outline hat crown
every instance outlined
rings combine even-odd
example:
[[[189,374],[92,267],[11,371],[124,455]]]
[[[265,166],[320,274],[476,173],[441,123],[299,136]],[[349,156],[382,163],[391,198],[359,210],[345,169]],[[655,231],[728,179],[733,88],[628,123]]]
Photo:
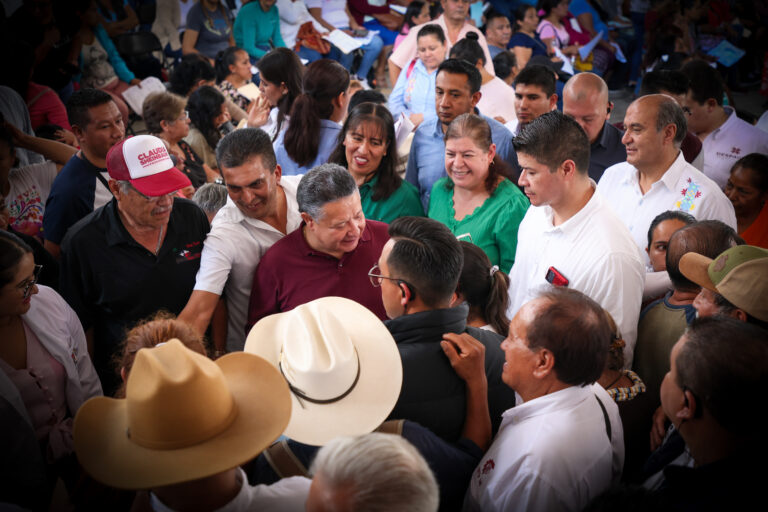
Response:
[[[132,441],[146,448],[159,449],[176,449],[193,445],[213,437],[230,425],[237,413],[234,401],[220,367],[206,357],[185,348],[179,340],[173,339],[161,346],[139,350],[127,382],[126,393],[126,404],[128,423],[128,435]]]
[[[290,385],[309,397],[318,400],[330,400],[345,394],[354,386],[359,370],[359,362],[354,344],[340,318],[330,309],[321,307],[316,301],[298,307],[293,310],[294,322],[284,324],[283,342],[281,361],[281,368]]]

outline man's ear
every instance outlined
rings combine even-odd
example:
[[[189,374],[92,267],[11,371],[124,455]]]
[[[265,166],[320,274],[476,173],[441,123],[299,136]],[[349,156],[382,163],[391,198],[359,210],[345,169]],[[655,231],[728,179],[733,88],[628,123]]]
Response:
[[[477,104],[480,100],[483,94],[479,91],[471,95],[471,102],[473,109]]]
[[[549,99],[550,112],[557,109],[557,104],[558,96],[555,92],[555,94],[551,95]]]
[[[731,316],[737,319],[742,322],[747,322],[748,320],[748,314],[743,310],[739,308],[735,308],[730,312],[730,316]]]
[[[461,293],[455,292],[452,295],[449,305],[449,307],[455,307],[464,302],[465,300],[464,296]]]
[[[573,178],[578,172],[574,161],[569,159],[563,162],[560,167],[563,171],[565,177],[569,178]]]
[[[402,306],[406,306],[412,299],[412,292],[407,284],[400,280],[397,284],[400,289],[401,293],[401,297],[400,301]]]
[[[122,190],[119,184],[116,180],[112,179],[109,179],[108,182],[109,188],[111,192],[115,198],[120,199],[122,195]]]
[[[535,356],[535,365],[533,369],[533,376],[538,379],[543,379],[550,375],[553,371],[555,360],[554,354],[549,350],[545,348],[539,348],[534,352]]]
[[[305,212],[301,212],[300,214],[302,219],[308,226],[312,226],[314,223],[314,221],[310,215]]]
[[[81,138],[85,135],[82,129],[77,125],[72,125],[72,131],[75,136],[78,143],[78,145],[82,146],[81,142]]]
[[[683,402],[682,406],[675,414],[676,417],[683,421],[689,421],[697,417],[697,411],[699,416],[701,414],[699,409],[700,405],[697,401],[695,396],[689,389],[683,389]]]

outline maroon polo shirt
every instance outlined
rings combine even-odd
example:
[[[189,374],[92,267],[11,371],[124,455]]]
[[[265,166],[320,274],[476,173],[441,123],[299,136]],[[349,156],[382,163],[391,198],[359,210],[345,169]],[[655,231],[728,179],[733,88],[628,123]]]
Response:
[[[247,331],[260,319],[271,314],[288,311],[300,305],[322,297],[331,296],[345,297],[362,304],[383,320],[387,319],[379,288],[373,287],[367,275],[372,266],[377,263],[383,247],[389,238],[387,223],[367,220],[356,250],[344,254],[341,259],[311,249],[303,235],[303,221],[300,227],[277,242],[265,253],[256,269],[250,298]]]

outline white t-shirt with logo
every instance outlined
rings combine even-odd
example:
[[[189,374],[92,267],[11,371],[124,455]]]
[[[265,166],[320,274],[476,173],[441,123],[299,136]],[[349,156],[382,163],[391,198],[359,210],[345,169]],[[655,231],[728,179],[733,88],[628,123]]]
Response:
[[[723,107],[729,116],[721,126],[706,137],[702,144],[702,152],[704,156],[704,174],[716,182],[721,189],[725,187],[732,167],[737,160],[751,153],[760,153],[768,155],[768,133],[763,131],[739,118],[731,107]]]

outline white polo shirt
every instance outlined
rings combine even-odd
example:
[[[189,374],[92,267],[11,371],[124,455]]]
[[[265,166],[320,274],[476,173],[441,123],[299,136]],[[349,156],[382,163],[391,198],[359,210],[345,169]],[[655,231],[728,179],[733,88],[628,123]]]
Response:
[[[705,138],[702,143],[702,152],[704,156],[704,174],[716,182],[720,189],[724,189],[730,174],[730,169],[737,160],[751,153],[760,153],[768,155],[768,133],[767,133],[739,118],[732,107],[723,107],[729,116],[725,122]]]
[[[225,296],[228,309],[228,327],[226,347],[228,351],[243,351],[246,336],[245,329],[254,271],[264,253],[278,240],[285,235],[263,221],[247,217],[239,210],[234,202],[228,196],[226,205],[221,208],[214,218],[211,229],[205,240],[194,290],[201,290]],[[287,234],[299,227],[301,219],[296,198],[296,192],[301,176],[282,176],[280,182],[285,194],[287,205]]]
[[[512,319],[522,305],[534,298],[543,287],[551,286],[546,280],[548,269],[554,267],[569,280],[568,287],[584,293],[610,312],[625,338],[625,366],[631,367],[633,349],[636,339],[644,280],[644,269],[641,256],[627,229],[596,191],[584,208],[559,226],[553,226],[553,210],[548,206],[530,206],[518,230],[518,242],[514,264],[510,272],[509,302],[508,317]]]
[[[578,511],[620,479],[624,456],[623,430],[617,406],[606,392],[589,385],[583,387],[573,386],[520,404],[504,413],[500,428],[490,447],[473,473],[464,509],[470,511]],[[609,440],[606,425],[606,415],[611,429],[611,436]],[[598,399],[606,410],[604,415]]]
[[[651,223],[656,216],[668,210],[678,210],[692,215],[699,220],[719,220],[736,229],[736,218],[732,204],[716,183],[685,161],[683,154],[679,152],[677,158],[660,179],[643,196],[639,184],[639,171],[626,161],[607,168],[598,184],[598,191],[619,217],[629,229],[635,242],[644,255],[644,260],[647,266],[649,262],[645,249],[648,245],[647,233]]]

